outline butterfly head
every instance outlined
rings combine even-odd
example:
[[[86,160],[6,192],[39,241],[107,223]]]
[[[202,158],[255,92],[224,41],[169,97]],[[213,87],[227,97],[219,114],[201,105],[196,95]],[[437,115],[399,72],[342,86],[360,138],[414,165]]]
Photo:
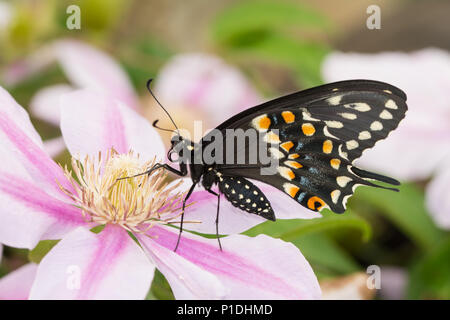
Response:
[[[190,140],[185,138],[178,134],[175,134],[171,139],[171,146],[168,152],[168,159],[173,162],[178,160],[174,159],[173,157],[174,153],[177,157],[177,159],[179,159],[186,155],[188,158],[191,152],[194,148],[193,144]]]

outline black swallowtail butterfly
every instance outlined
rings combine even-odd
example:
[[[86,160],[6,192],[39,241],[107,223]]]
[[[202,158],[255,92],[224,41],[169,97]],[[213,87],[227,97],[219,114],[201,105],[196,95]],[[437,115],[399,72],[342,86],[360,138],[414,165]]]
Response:
[[[172,157],[174,153],[189,161],[181,161],[179,170],[165,164],[157,164],[143,174],[148,174],[157,169],[163,168],[180,176],[187,176],[189,167],[192,184],[183,202],[183,214],[181,218],[180,237],[182,230],[185,205],[197,184],[201,183],[207,191],[218,197],[216,224],[216,232],[218,237],[218,221],[221,194],[236,207],[269,220],[275,221],[276,217],[268,200],[258,187],[247,179],[253,179],[269,184],[288,194],[292,199],[308,209],[316,211],[327,208],[336,213],[341,213],[345,211],[347,199],[352,195],[356,187],[362,185],[397,190],[377,185],[368,180],[376,180],[395,185],[400,185],[397,180],[357,168],[353,164],[354,160],[360,157],[364,150],[372,147],[379,140],[386,138],[389,133],[396,128],[405,115],[407,109],[405,93],[399,89],[386,83],[368,80],[349,80],[324,85],[287,95],[248,109],[228,119],[216,128],[225,140],[229,131],[253,129],[258,133],[258,137],[265,140],[268,154],[279,161],[275,174],[265,175],[261,174],[261,168],[265,166],[258,162],[250,164],[245,162],[240,164],[205,163],[201,153],[196,152],[212,143],[211,134],[207,134],[199,143],[194,143],[177,134],[172,138],[168,158],[173,161]],[[228,151],[224,147],[224,152],[249,156],[250,142]],[[218,193],[212,190],[213,185],[218,185]],[[150,89],[150,80],[147,85],[150,93],[154,96]]]

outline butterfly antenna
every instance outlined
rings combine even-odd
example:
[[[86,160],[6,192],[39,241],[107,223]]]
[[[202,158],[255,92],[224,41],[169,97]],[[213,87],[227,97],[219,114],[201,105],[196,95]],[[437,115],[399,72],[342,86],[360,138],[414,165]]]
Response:
[[[157,120],[155,120],[152,124],[153,127],[163,131],[172,132],[172,133],[176,130],[166,129],[158,126],[157,123],[159,122],[158,118]]]
[[[153,79],[149,79],[146,85],[148,90],[154,99],[158,104],[164,111],[168,116],[171,121],[175,127],[179,135],[179,130],[176,124],[173,119],[169,113],[162,105],[153,93],[150,86]],[[153,123],[155,127],[155,125],[158,120],[157,120]],[[166,129],[161,129],[164,130],[168,130]]]

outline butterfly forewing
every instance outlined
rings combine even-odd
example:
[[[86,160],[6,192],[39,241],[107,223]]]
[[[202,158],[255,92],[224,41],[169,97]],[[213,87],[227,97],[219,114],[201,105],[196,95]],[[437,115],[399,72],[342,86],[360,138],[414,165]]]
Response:
[[[266,144],[268,154],[280,161],[275,174],[269,175],[261,174],[261,170],[257,167],[217,165],[217,170],[234,177],[245,177],[261,181],[276,187],[307,208],[316,211],[327,207],[338,213],[345,211],[345,204],[357,185],[377,186],[365,179],[370,178],[396,184],[395,180],[352,167],[352,162],[359,157],[364,150],[371,147],[379,140],[383,139],[396,127],[405,114],[407,108],[405,94],[400,90],[385,83],[362,80],[335,83],[311,89],[274,100],[242,112],[219,126],[220,130],[231,129],[257,129],[260,138],[273,144]],[[247,155],[246,159],[250,159],[249,143],[225,152],[243,153]]]

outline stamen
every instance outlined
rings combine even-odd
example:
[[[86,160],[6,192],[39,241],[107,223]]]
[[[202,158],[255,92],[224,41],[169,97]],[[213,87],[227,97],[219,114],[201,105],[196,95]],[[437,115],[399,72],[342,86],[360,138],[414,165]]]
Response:
[[[81,210],[85,221],[101,224],[111,223],[120,225],[125,229],[132,232],[144,232],[157,224],[174,224],[179,223],[178,218],[182,213],[182,203],[185,193],[172,193],[180,185],[181,181],[169,187],[166,182],[167,172],[163,170],[157,170],[148,175],[143,175],[128,179],[118,179],[144,172],[155,164],[155,160],[146,162],[142,162],[132,151],[126,154],[119,154],[112,148],[103,158],[101,152],[95,160],[87,156],[82,161],[72,158],[72,171],[65,166],[64,171],[74,190],[70,191],[58,184],[62,191],[70,197]]]

